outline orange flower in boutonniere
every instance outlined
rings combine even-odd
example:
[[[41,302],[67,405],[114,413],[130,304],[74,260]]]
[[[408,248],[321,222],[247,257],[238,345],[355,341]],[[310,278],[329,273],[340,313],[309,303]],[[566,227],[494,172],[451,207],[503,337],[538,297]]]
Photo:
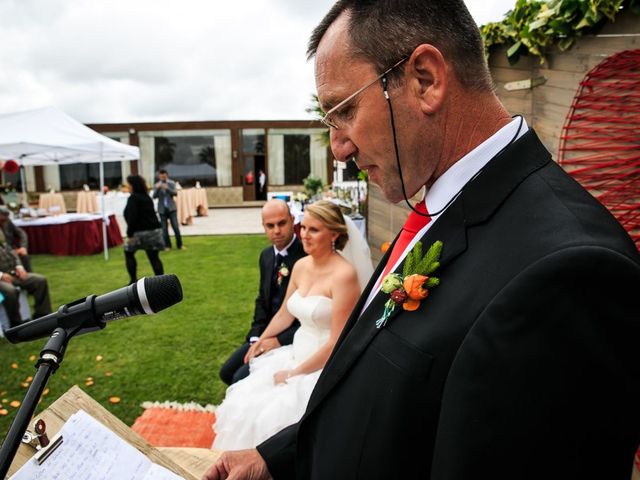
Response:
[[[426,254],[422,256],[422,243],[418,242],[407,256],[403,270],[403,274],[391,273],[385,276],[382,283],[381,291],[390,295],[389,299],[385,304],[383,316],[375,322],[378,329],[384,326],[396,306],[402,305],[403,310],[414,311],[420,306],[422,300],[426,299],[429,294],[429,289],[439,285],[440,280],[430,275],[440,266],[439,259],[443,245],[441,241],[436,241],[429,249]]]

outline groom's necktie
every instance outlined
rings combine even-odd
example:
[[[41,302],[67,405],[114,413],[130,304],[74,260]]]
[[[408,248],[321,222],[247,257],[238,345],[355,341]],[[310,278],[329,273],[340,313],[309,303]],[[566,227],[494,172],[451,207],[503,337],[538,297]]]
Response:
[[[405,223],[390,255],[382,275],[380,278],[383,279],[387,275],[403,253],[408,245],[419,231],[431,221],[431,217],[419,215],[412,210],[409,215]],[[424,200],[415,205],[415,209],[422,213],[428,214]]]

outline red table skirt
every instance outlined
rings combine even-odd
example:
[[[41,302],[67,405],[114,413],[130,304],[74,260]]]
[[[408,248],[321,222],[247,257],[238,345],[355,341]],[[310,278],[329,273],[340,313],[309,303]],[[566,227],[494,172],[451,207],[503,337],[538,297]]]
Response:
[[[74,255],[88,255],[103,252],[102,219],[72,222],[55,225],[23,226],[29,240],[29,254]],[[110,215],[107,227],[107,241],[108,247],[121,245],[123,241],[119,227],[114,215]]]

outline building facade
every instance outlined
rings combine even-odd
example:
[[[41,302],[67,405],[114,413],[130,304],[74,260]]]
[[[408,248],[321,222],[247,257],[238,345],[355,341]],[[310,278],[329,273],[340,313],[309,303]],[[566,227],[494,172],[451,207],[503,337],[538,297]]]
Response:
[[[104,135],[124,143],[139,146],[141,160],[130,162],[112,162],[104,164],[105,185],[111,189],[119,189],[126,181],[126,177],[132,173],[142,175],[150,186],[155,181],[158,170],[163,169],[185,188],[199,185],[206,188],[210,206],[241,205],[266,199],[269,192],[302,190],[303,179],[310,174],[320,178],[325,185],[333,180],[334,163],[328,147],[326,129],[319,121],[196,121],[190,122],[92,124],[87,125]],[[62,192],[69,207],[73,209],[75,194],[86,183],[93,191],[99,187],[99,164],[75,164],[55,166],[31,167],[26,169],[27,192],[43,192],[51,188]],[[17,183],[19,179],[5,179]]]

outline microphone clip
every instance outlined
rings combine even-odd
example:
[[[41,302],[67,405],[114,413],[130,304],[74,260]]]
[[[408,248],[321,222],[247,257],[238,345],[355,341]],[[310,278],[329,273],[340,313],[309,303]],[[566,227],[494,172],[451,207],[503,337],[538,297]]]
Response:
[[[97,296],[93,294],[60,307],[56,313],[59,327],[63,328],[72,336],[76,334],[80,331],[90,331],[102,329],[106,326],[105,322],[99,319],[95,318],[95,300]]]

